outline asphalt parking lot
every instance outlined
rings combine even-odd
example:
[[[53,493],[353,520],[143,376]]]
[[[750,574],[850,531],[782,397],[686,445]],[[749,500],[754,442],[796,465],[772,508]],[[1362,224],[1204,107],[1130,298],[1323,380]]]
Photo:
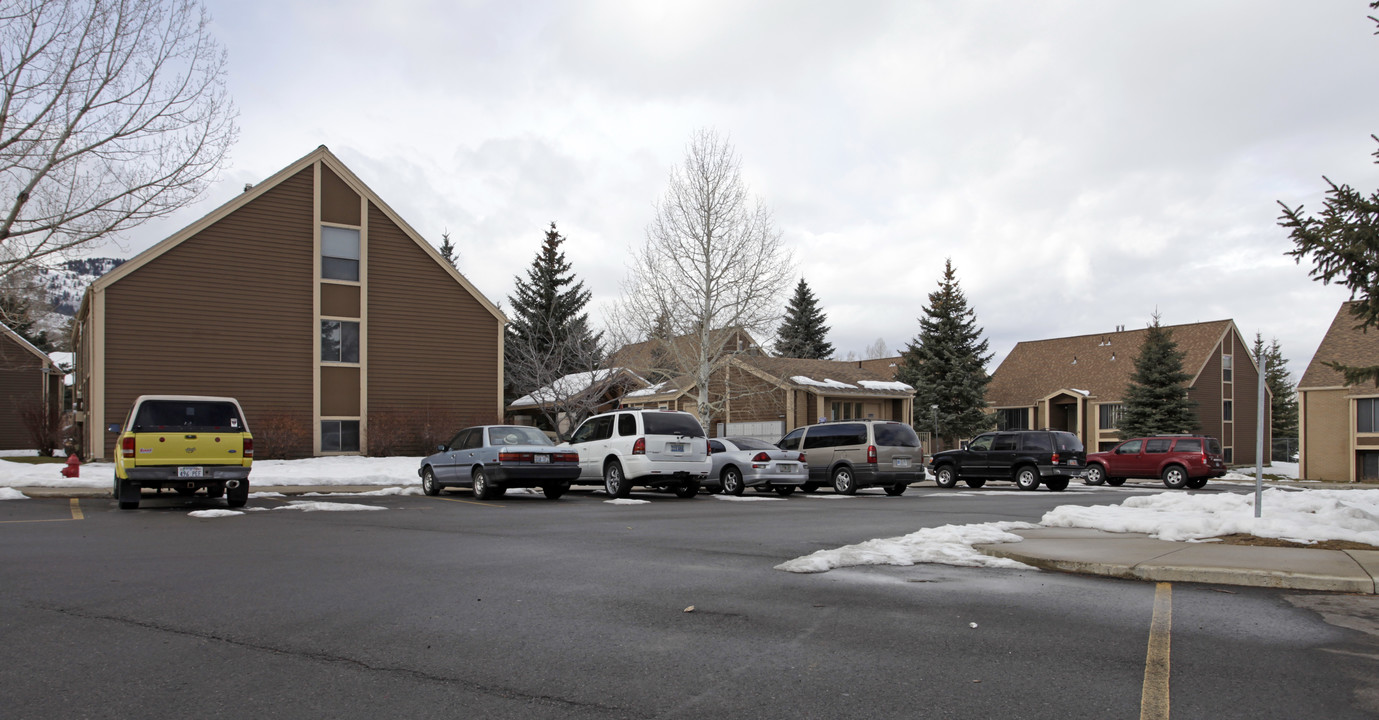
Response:
[[[850,499],[830,495],[731,501],[705,495],[682,501],[669,494],[633,493],[646,503],[614,506],[601,494],[578,490],[555,502],[517,491],[495,502],[478,503],[464,490],[440,496],[254,498],[243,516],[198,518],[191,511],[224,508],[218,501],[147,497],[138,511],[118,511],[110,499],[47,498],[0,503],[0,605],[7,633],[0,654],[7,717],[696,717],[1134,717],[1143,711],[1152,619],[1165,590],[1153,584],[1029,571],[928,566],[847,568],[808,576],[775,571],[774,565],[809,552],[940,525],[1037,518],[1057,504],[1120,502],[1126,495],[1163,489],[1149,485],[1030,493],[999,487],[976,493],[917,486],[897,499],[872,490]],[[1172,670],[1160,691],[1182,717],[1373,717],[1375,635],[1323,620],[1304,594],[1177,584],[1172,587]],[[367,505],[383,510],[307,511],[303,502]],[[1344,598],[1329,612],[1363,620],[1366,606],[1346,608]]]

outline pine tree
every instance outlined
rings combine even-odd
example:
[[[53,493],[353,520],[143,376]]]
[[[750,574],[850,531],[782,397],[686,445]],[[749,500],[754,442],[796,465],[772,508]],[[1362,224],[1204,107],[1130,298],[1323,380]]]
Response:
[[[515,293],[508,298],[513,311],[508,330],[509,340],[526,343],[536,350],[531,357],[553,357],[555,376],[586,370],[588,355],[596,353],[603,333],[591,333],[585,308],[590,300],[590,292],[584,289],[582,281],[576,282],[560,246],[565,240],[552,221],[542,248],[527,271],[527,279],[515,278]]]
[[[0,320],[21,337],[43,352],[51,352],[55,349],[48,336],[48,332],[40,328],[38,324],[39,313],[35,311],[33,300],[18,292],[0,294]]]
[[[451,242],[447,228],[442,235],[442,243],[439,249],[441,256],[453,267],[457,267],[457,259],[455,245]]]
[[[1295,386],[1287,369],[1287,360],[1283,357],[1279,340],[1275,337],[1266,349],[1261,334],[1257,332],[1252,354],[1258,364],[1261,358],[1266,362],[1265,377],[1266,384],[1272,396],[1271,405],[1271,427],[1272,437],[1277,439],[1298,437],[1298,408]]]
[[[946,261],[943,276],[936,291],[929,294],[923,317],[919,318],[920,332],[903,353],[896,379],[915,387],[914,425],[922,429],[932,428],[937,413],[937,432],[948,447],[956,446],[958,439],[969,437],[993,426],[994,416],[986,412],[985,392],[990,379],[985,367],[992,356],[976,317],[959,285],[950,259]]]
[[[778,331],[775,347],[778,356],[794,358],[825,359],[833,354],[834,346],[826,340],[830,328],[825,324],[826,316],[818,307],[816,298],[802,277],[787,308],[785,318]]]
[[[1156,311],[1138,356],[1134,360],[1135,371],[1123,395],[1123,415],[1120,425],[1120,433],[1126,438],[1158,434],[1191,432],[1197,430],[1197,422],[1193,412],[1195,404],[1187,396],[1187,383],[1191,377],[1184,371],[1183,362],[1186,355],[1173,340],[1171,331],[1161,326],[1159,315]]]

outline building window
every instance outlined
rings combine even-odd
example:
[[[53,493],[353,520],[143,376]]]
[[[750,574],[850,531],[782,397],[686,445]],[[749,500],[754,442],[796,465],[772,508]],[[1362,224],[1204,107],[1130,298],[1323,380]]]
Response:
[[[1001,409],[997,411],[998,430],[1029,429],[1029,414],[1026,408],[1012,408],[1010,409]]]
[[[321,452],[359,452],[359,420],[323,420],[321,424]]]
[[[1229,422],[1233,421],[1233,400],[1223,400],[1222,411],[1222,418],[1224,422]]]
[[[1124,409],[1122,404],[1116,404],[1103,404],[1099,406],[1098,415],[1098,427],[1102,430],[1118,429],[1123,417]]]
[[[359,322],[331,320],[321,320],[321,362],[328,362],[359,363]]]
[[[1228,354],[1222,356],[1222,378],[1223,382],[1233,382],[1233,356]]]
[[[1222,448],[1222,453],[1224,462],[1228,465],[1233,464],[1233,448],[1227,447]]]
[[[321,230],[322,266],[322,277],[328,279],[360,281],[360,233],[358,229],[322,226]]]
[[[1379,398],[1357,399],[1357,432],[1364,433],[1372,433],[1379,432]]]
[[[1379,452],[1373,451],[1359,451],[1358,465],[1359,477],[1356,479],[1361,482],[1374,482],[1379,481]]]

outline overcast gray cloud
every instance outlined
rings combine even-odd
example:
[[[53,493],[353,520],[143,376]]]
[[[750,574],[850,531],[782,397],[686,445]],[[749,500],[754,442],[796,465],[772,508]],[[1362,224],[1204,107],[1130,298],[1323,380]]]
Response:
[[[770,206],[801,271],[827,311],[836,348],[860,353],[879,337],[897,350],[918,332],[917,319],[949,256],[1000,360],[1016,341],[1144,326],[1156,308],[1169,324],[1233,318],[1247,336],[1279,337],[1297,373],[1309,359],[1346,292],[1315,283],[1289,258],[1275,200],[1318,207],[1325,174],[1367,190],[1379,185],[1369,133],[1379,131],[1379,45],[1364,2],[964,3],[934,2],[506,2],[210,0],[217,35],[231,52],[231,83],[243,132],[224,180],[200,205],[123,240],[125,249],[139,251],[323,143],[435,245],[447,227],[461,254],[461,268],[490,299],[503,302],[535,253],[551,220],[567,235],[566,254],[601,308],[616,299],[628,249],[640,243],[657,199],[692,130],[708,125],[732,137],[751,186]]]

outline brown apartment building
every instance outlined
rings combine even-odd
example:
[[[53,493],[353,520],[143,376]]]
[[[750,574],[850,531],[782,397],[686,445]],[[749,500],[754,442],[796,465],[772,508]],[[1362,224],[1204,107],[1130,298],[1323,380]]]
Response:
[[[445,435],[463,424],[501,417],[504,315],[323,145],[226,204],[95,281],[84,296],[73,331],[76,416],[85,457],[110,458],[114,438],[105,425],[122,421],[138,394],[193,394],[233,396],[240,400],[260,451],[268,445],[289,456],[390,452],[423,430]]]
[[[1367,332],[1358,328],[1359,320],[1350,312],[1351,302],[1341,307],[1298,384],[1300,449],[1299,478],[1313,480],[1379,482],[1379,388],[1372,384],[1348,385],[1340,371],[1328,366],[1328,361],[1351,366],[1367,366],[1379,361],[1379,329],[1370,328]]]
[[[997,414],[998,428],[1050,428],[1075,432],[1090,451],[1105,450],[1121,439],[1118,427],[1124,393],[1148,329],[1118,330],[1114,332],[1018,343],[993,374],[987,390],[987,404]],[[1188,396],[1194,403],[1199,432],[1220,440],[1228,464],[1246,465],[1255,463],[1259,372],[1246,343],[1232,319],[1166,327],[1180,351],[1186,354],[1182,367],[1190,377]],[[1269,425],[1266,420],[1263,448],[1270,449]]]
[[[48,413],[54,416],[61,408],[63,375],[52,359],[9,327],[0,322],[0,450],[17,450],[34,448],[34,442],[24,418],[26,413],[39,408],[46,408]]]

